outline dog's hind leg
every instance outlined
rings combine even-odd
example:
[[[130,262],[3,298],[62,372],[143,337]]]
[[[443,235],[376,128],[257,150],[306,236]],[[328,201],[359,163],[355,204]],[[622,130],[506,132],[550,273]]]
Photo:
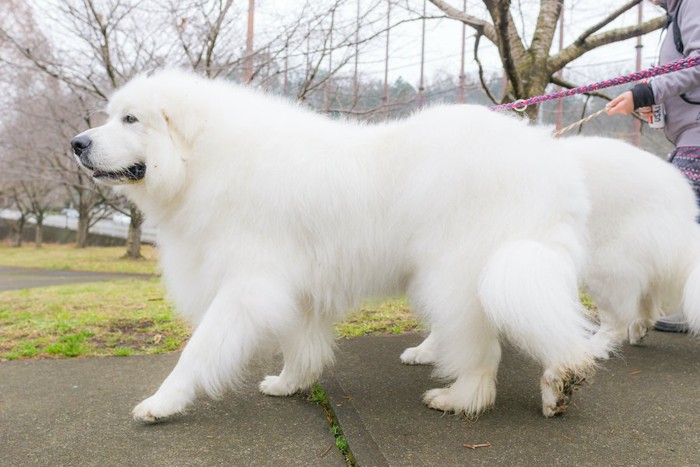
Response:
[[[439,410],[451,412],[473,417],[492,407],[496,397],[496,378],[501,356],[501,349],[496,330],[486,319],[478,304],[474,303],[450,316],[444,315],[442,319],[433,324],[429,340],[434,352],[437,376],[455,380],[449,387],[429,390],[425,394],[423,400],[429,407]]]
[[[596,353],[600,352],[591,340],[593,325],[587,321],[578,297],[577,276],[575,264],[567,250],[559,245],[527,240],[506,244],[492,256],[482,275],[479,288],[479,295],[489,317],[498,329],[514,343],[542,363],[545,369],[541,382],[543,412],[546,417],[564,412],[568,405],[573,389],[587,376],[593,373]]]
[[[333,362],[334,346],[334,334],[331,320],[309,315],[306,319],[302,319],[290,329],[284,330],[284,335],[281,340],[281,344],[284,361],[284,366],[280,374],[266,376],[259,385],[260,392],[273,396],[287,396],[309,387],[316,382],[324,367]]]
[[[263,340],[290,324],[289,313],[285,316],[280,314],[280,310],[292,306],[291,294],[285,294],[284,289],[263,278],[256,281],[252,276],[243,282],[221,286],[181,355],[174,369],[161,385],[156,393],[136,406],[133,411],[134,418],[139,421],[154,422],[184,411],[201,391],[213,397],[220,396],[226,389],[240,384],[243,370]]]

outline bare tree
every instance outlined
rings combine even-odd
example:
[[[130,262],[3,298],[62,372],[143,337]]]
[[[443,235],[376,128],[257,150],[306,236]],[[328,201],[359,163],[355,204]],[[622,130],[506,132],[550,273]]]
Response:
[[[100,102],[104,102],[113,90],[138,72],[162,64],[168,52],[157,39],[141,33],[140,23],[153,15],[152,11],[139,7],[140,3],[127,0],[72,0],[62,1],[55,0],[45,2],[41,11],[53,34],[61,34],[67,40],[60,42],[39,34],[37,26],[26,26],[32,23],[32,10],[17,2],[9,11],[8,20],[0,24],[0,37],[13,47],[15,53],[25,60],[12,63],[16,68],[30,66],[61,83],[81,98],[81,104],[78,108],[84,111],[83,119],[90,127],[93,114]],[[105,216],[107,211],[100,205],[110,196],[98,187],[94,187],[81,172],[68,169],[74,190],[72,194],[81,215],[77,239],[77,246],[85,246],[87,239],[87,230],[96,220]],[[143,217],[132,204],[130,232],[126,257],[140,258],[140,234]],[[16,28],[15,24],[23,24],[25,28]],[[27,29],[31,30],[32,36],[27,34]]]
[[[560,51],[552,53],[552,44],[559,19],[562,12],[563,0],[540,0],[538,13],[533,33],[527,39],[516,25],[514,16],[518,7],[509,0],[483,0],[491,20],[486,20],[464,12],[446,0],[429,0],[449,17],[462,22],[475,30],[477,39],[474,53],[478,63],[479,38],[484,37],[497,46],[508,82],[508,87],[504,96],[499,99],[492,97],[495,102],[512,101],[542,94],[549,82],[565,87],[575,87],[572,83],[568,83],[555,75],[568,64],[591,50],[648,33],[664,26],[666,19],[663,15],[633,26],[602,30],[608,25],[641,2],[643,0],[629,0],[586,29],[568,45]],[[530,119],[537,115],[537,106],[526,109]]]

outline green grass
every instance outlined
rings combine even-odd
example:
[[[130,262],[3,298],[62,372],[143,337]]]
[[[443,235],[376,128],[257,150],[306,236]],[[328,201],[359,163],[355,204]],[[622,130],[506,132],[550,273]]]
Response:
[[[190,329],[186,323],[178,318],[172,305],[165,298],[164,286],[155,278],[150,280],[130,279],[0,292],[0,360],[27,358],[61,358],[87,356],[122,356],[159,353],[180,350],[190,335]],[[157,251],[151,247],[144,247],[144,253],[148,259],[135,261],[123,259],[124,247],[100,247],[77,249],[71,246],[48,246],[39,250],[33,247],[13,248],[0,245],[0,265],[72,270],[153,274],[156,270]],[[407,301],[403,298],[367,301],[356,313],[334,327],[338,336],[343,338],[379,334],[397,334],[425,330],[411,313]],[[583,293],[580,300],[595,316],[595,303]]]
[[[77,248],[72,245],[59,245],[47,244],[40,248],[28,245],[19,248],[11,247],[6,244],[0,244],[0,266],[35,268],[53,270],[61,270],[145,274],[157,274],[157,250],[149,245],[142,245],[142,251],[143,259],[136,260],[123,258],[126,251],[125,247],[99,247]]]
[[[346,438],[343,433],[342,429],[328,399],[328,397],[323,387],[317,383],[311,388],[308,400],[318,405],[323,409],[329,424],[329,430],[334,437],[336,447],[340,450],[349,466],[355,466],[357,465]]]
[[[80,357],[78,356],[122,356],[176,351],[182,348],[190,333],[189,326],[177,317],[172,305],[164,299],[165,291],[157,279],[149,280],[133,279],[57,286],[0,292],[0,359]],[[93,247],[82,249],[64,245],[48,245],[40,249],[28,245],[19,249],[0,244],[0,265],[60,270],[153,274],[157,272],[157,250],[149,246],[142,248],[146,259],[138,261],[123,259],[124,247]],[[397,334],[420,329],[417,321],[411,316],[405,299],[369,301],[346,321],[335,326],[338,337],[351,337],[370,334]]]
[[[149,280],[129,279],[80,284],[74,284],[0,292],[0,359],[79,357],[84,356],[119,356],[160,353],[180,350],[190,335],[189,326],[178,317],[172,304],[165,300],[164,286],[155,278]],[[371,334],[392,334],[415,331],[420,327],[411,315],[404,299],[369,302],[356,314],[335,327],[338,337],[352,337]]]
[[[0,293],[0,359],[10,359],[45,357],[49,358],[91,356],[151,354],[178,350],[182,348],[190,333],[189,326],[176,316],[173,306],[164,299],[165,291],[158,279],[143,280],[135,279],[126,279],[105,282],[47,287],[5,292]]]
[[[340,337],[355,337],[365,335],[388,334],[400,334],[424,329],[410,312],[409,306],[405,298],[396,298],[381,300],[371,300],[364,303],[358,312],[353,314],[343,322],[336,324],[336,334]]]

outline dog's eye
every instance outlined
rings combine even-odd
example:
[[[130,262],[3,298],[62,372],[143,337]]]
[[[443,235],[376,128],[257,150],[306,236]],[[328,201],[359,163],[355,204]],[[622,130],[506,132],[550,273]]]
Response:
[[[131,114],[127,114],[127,115],[123,117],[122,122],[128,124],[133,124],[139,121],[138,120],[138,119],[132,115]]]

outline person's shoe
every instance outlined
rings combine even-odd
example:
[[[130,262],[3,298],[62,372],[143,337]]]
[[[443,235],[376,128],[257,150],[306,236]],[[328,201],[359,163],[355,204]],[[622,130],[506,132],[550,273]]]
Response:
[[[689,330],[688,322],[682,313],[677,313],[672,315],[662,317],[657,320],[654,325],[654,328],[659,331],[668,332],[687,333]]]

